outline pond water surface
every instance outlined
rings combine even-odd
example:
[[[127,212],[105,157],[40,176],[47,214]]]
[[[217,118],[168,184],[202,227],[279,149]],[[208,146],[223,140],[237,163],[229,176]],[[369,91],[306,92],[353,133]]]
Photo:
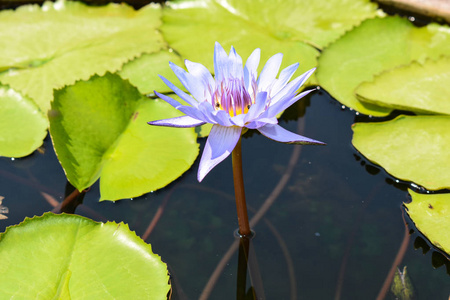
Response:
[[[316,92],[286,111],[280,122],[283,127],[315,139],[326,142],[328,146],[301,146],[299,153],[294,151],[296,146],[277,143],[257,134],[248,134],[242,143],[244,175],[249,209],[257,210],[272,192],[289,168],[289,161],[298,158],[287,182],[262,220],[253,227],[256,234],[252,241],[266,299],[375,299],[379,292],[403,240],[405,231],[402,202],[409,201],[406,184],[398,183],[384,171],[371,164],[351,146],[351,126],[359,117],[352,111],[345,109],[324,92]],[[178,180],[165,188],[135,199],[99,203],[98,183],[94,185],[84,198],[84,204],[76,209],[76,213],[98,220],[125,221],[139,236],[143,235],[158,209],[163,204],[162,215],[147,240],[168,265],[173,277],[174,299],[198,299],[215,268],[235,239],[233,233],[237,227],[236,211],[233,196],[231,157],[211,172],[201,184],[196,181],[198,162]],[[0,220],[1,232],[7,226],[21,222],[24,218],[39,215],[54,208],[42,196],[43,191],[59,201],[63,198],[66,181],[63,171],[54,154],[49,137],[46,138],[43,150],[23,159],[0,158],[0,196],[4,196],[3,204],[9,208],[8,220]],[[449,261],[431,248],[405,216],[412,233],[401,267],[406,265],[418,299],[448,299],[450,292]],[[236,299],[237,252],[227,262],[209,299]],[[205,143],[201,140],[201,150]]]

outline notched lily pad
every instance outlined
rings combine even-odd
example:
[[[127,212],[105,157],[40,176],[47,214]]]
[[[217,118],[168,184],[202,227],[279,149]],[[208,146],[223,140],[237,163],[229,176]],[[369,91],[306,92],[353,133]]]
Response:
[[[43,141],[47,134],[48,123],[47,119],[40,111],[33,101],[17,92],[9,87],[0,85],[0,156],[15,157],[21,157],[29,155],[40,146],[42,145]]]
[[[447,193],[443,194],[420,194],[410,190],[408,191],[412,198],[412,202],[406,205],[408,214],[417,227],[430,241],[433,245],[450,255],[450,194]]]
[[[428,58],[435,58],[450,53],[450,30],[448,26],[433,24],[420,28],[414,27],[408,20],[397,17],[386,17],[366,20],[358,27],[349,32],[325,49],[319,58],[317,74],[316,75],[320,85],[328,91],[339,102],[364,114],[376,116],[386,116],[391,112],[392,108],[380,106],[358,100],[355,95],[355,88],[364,81],[371,82],[374,76],[386,70],[410,63],[415,60],[423,62]]]
[[[181,113],[163,101],[149,99],[141,95],[135,87],[117,75],[107,73],[104,77],[94,76],[88,81],[82,81],[55,92],[55,99],[49,114],[50,122],[50,131],[57,156],[66,173],[68,180],[80,191],[90,186],[100,177],[101,200],[114,200],[138,196],[165,186],[180,176],[191,166],[198,154],[199,150],[196,140],[197,137],[193,128],[173,128],[149,126],[148,121],[180,116]]]
[[[185,90],[185,89],[179,81],[169,66],[169,61],[179,66],[185,65],[181,57],[172,51],[167,50],[163,50],[157,53],[146,54],[124,65],[122,69],[118,74],[123,78],[129,80],[131,84],[137,87],[142,94],[152,94],[155,90],[160,93],[168,93],[172,91],[161,79],[158,75],[162,75],[178,87]]]
[[[319,53],[315,48],[301,41],[288,37],[293,32],[285,31],[289,28],[273,28],[286,19],[286,16],[279,16],[273,13],[274,9],[282,11],[296,9],[295,5],[288,2],[258,1],[251,3],[244,1],[234,1],[197,0],[193,1],[182,1],[170,3],[163,8],[163,24],[161,28],[163,34],[169,45],[183,57],[192,61],[201,63],[213,72],[213,56],[214,42],[219,42],[228,51],[232,45],[245,61],[254,49],[261,48],[261,60],[260,67],[273,55],[280,52],[284,54],[282,68],[295,63],[299,62],[300,66],[297,73],[301,74],[317,65],[316,58]],[[293,14],[289,17],[292,23],[305,13]],[[278,30],[280,34],[274,34],[272,30]],[[268,17],[263,20],[263,15]]]
[[[160,17],[161,11],[159,5],[151,4],[137,11],[124,4],[111,4],[100,7],[91,7],[79,2],[59,0],[55,2],[46,2],[40,7],[36,5],[27,5],[19,7],[16,11],[8,10],[0,12],[0,73],[0,82],[8,85],[33,99],[45,114],[49,108],[53,94],[53,90],[75,82],[80,79],[86,80],[94,74],[103,74],[107,71],[114,72],[120,69],[124,63],[139,56],[143,53],[150,53],[157,52],[165,46],[161,35],[157,30],[160,24]]]
[[[8,227],[6,231],[0,235],[0,255],[2,259],[0,271],[3,275],[0,281],[0,297],[4,299],[16,298],[25,299],[34,299],[38,295],[43,299],[165,299],[170,289],[167,267],[160,257],[152,252],[152,247],[130,231],[127,224],[114,222],[100,223],[75,215],[45,213],[42,217],[27,218],[19,225]]]
[[[400,116],[391,121],[376,123],[355,123],[352,128],[354,133],[352,142],[355,148],[371,161],[381,166],[393,176],[402,180],[414,182],[430,190],[446,189],[450,187],[450,144],[450,136],[448,132],[450,125],[450,116],[443,116]]]
[[[442,57],[436,61],[432,60],[428,60],[424,63],[414,62],[409,65],[403,66],[386,71],[376,76],[372,82],[365,82],[359,85],[355,91],[359,100],[365,102],[395,109],[408,110],[414,111],[419,113],[444,114],[450,115],[450,57]]]

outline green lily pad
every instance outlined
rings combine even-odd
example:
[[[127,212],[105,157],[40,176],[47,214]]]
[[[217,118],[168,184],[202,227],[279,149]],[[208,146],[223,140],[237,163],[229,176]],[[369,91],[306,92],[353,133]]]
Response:
[[[47,213],[40,217],[28,218],[21,224],[7,228],[0,236],[0,253],[2,260],[0,271],[3,275],[0,284],[0,294],[2,299],[37,299],[111,299],[165,299],[170,289],[167,267],[160,257],[152,252],[151,246],[138,237],[126,224],[113,222],[99,223],[80,216],[64,214],[60,215]]]
[[[409,190],[409,192],[412,198],[412,202],[406,205],[408,214],[417,227],[430,241],[434,245],[445,252],[450,255],[450,194],[420,194]]]
[[[428,60],[423,64],[415,62],[408,65],[392,69],[375,76],[374,81],[370,82],[365,82],[358,86],[355,92],[359,100],[365,102],[396,109],[409,110],[421,113],[444,114],[450,114],[450,103],[449,99],[450,91],[450,57],[443,57],[436,61]]]
[[[150,126],[146,123],[152,120],[176,117],[182,114],[162,100],[149,99],[141,95],[135,87],[117,75],[107,73],[104,77],[94,76],[88,81],[82,81],[55,92],[55,99],[49,114],[50,122],[50,131],[56,153],[69,181],[80,191],[90,186],[100,177],[101,200],[114,200],[138,196],[165,186],[180,176],[192,165],[200,150],[196,141],[197,136],[193,128],[174,128]]]
[[[161,79],[158,75],[162,75],[163,76],[180,88],[185,89],[179,81],[169,66],[169,62],[172,62],[179,66],[183,66],[184,62],[181,57],[172,51],[167,50],[163,50],[157,53],[146,54],[124,65],[122,69],[118,74],[123,78],[129,80],[131,84],[137,87],[142,94],[151,94],[155,91],[162,93],[168,93],[172,91]]]
[[[0,74],[0,82],[9,86],[33,99],[45,114],[49,108],[53,95],[53,89],[60,88],[81,79],[87,80],[91,76],[95,74],[103,74],[107,71],[114,72],[120,69],[124,63],[139,56],[143,53],[150,53],[157,52],[165,46],[162,37],[156,29],[159,27],[161,10],[158,5],[149,5],[137,11],[124,4],[111,4],[101,7],[93,7],[77,2],[59,0],[55,2],[46,2],[40,7],[36,5],[25,5],[14,11],[8,10],[0,12],[0,71],[8,71]]]
[[[217,40],[224,48],[228,52],[231,46],[235,47],[237,52],[245,61],[254,49],[261,48],[261,67],[269,57],[277,53],[282,52],[284,56],[282,66],[283,67],[299,62],[300,66],[297,73],[301,74],[317,65],[316,58],[319,53],[316,49],[296,39],[289,37],[290,33],[275,32],[275,20],[284,21],[286,16],[280,16],[271,14],[276,7],[286,7],[278,12],[283,13],[287,11],[291,12],[297,7],[285,1],[275,5],[273,1],[256,1],[252,4],[246,1],[227,1],[199,0],[197,1],[182,1],[170,3],[163,9],[163,24],[161,28],[164,37],[171,47],[184,58],[204,64],[210,71],[213,71],[213,56],[214,44]],[[305,14],[301,13],[289,15],[291,20],[298,18]],[[267,16],[268,20],[263,20],[263,14]],[[262,15],[257,18],[258,11]],[[290,25],[295,28],[295,23]],[[243,10],[237,13],[237,9]],[[264,26],[262,22],[268,22]]]
[[[336,99],[343,104],[364,114],[378,116],[387,116],[393,109],[359,101],[354,94],[356,87],[363,82],[373,80],[374,76],[385,70],[407,64],[415,60],[423,62],[429,57],[434,59],[442,55],[450,52],[450,27],[433,24],[420,28],[414,27],[408,20],[397,17],[386,17],[366,20],[358,27],[348,33],[324,50],[319,59],[319,66],[316,75],[320,85],[324,88]]]
[[[29,155],[40,146],[42,145],[43,141],[47,134],[48,122],[46,117],[42,115],[38,107],[28,98],[23,96],[14,90],[8,87],[0,86],[0,156],[15,157],[21,157]]]
[[[355,148],[369,160],[381,166],[394,177],[402,180],[414,182],[430,190],[438,190],[450,187],[450,146],[450,136],[448,132],[450,125],[450,116],[423,116],[400,116],[391,121],[376,123],[357,123],[353,125],[353,138],[352,142]]]
[[[197,53],[198,58],[206,54],[210,57],[210,46],[217,40],[227,47],[234,45],[242,51],[259,47],[269,50],[279,49],[284,53],[290,48],[282,48],[278,45],[273,46],[264,44],[264,40],[277,44],[281,41],[300,41],[318,48],[322,48],[365,19],[374,17],[381,14],[377,9],[377,5],[367,0],[356,1],[352,0],[320,0],[309,2],[294,0],[283,1],[261,0],[248,1],[232,0],[228,1],[212,0],[196,0],[192,1],[179,1],[169,2],[164,11],[164,24],[162,28],[164,34],[170,45],[181,52],[184,57],[186,52],[191,54]],[[296,54],[300,59],[305,60],[301,52]],[[245,47],[249,42],[249,46]]]

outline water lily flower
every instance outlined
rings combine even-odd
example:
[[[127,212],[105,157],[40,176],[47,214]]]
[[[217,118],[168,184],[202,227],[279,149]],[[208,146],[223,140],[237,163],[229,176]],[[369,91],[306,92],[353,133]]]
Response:
[[[178,88],[164,77],[160,76],[167,86],[189,105],[183,105],[168,96],[155,92],[157,96],[185,114],[184,116],[174,118],[147,122],[151,125],[175,127],[194,127],[209,123],[213,125],[205,146],[200,163],[197,177],[199,182],[218,164],[231,154],[245,129],[255,129],[268,138],[283,143],[306,144],[324,144],[324,143],[290,132],[278,125],[277,115],[313,90],[305,91],[299,94],[296,93],[315,70],[310,70],[289,82],[299,65],[298,62],[282,70],[277,78],[282,59],[282,53],[274,55],[269,59],[258,77],[257,73],[260,57],[260,49],[254,50],[243,67],[242,59],[232,46],[228,56],[220,44],[216,42],[214,52],[214,79],[207,68],[200,64],[185,60],[187,71],[170,62],[171,68],[190,95]]]

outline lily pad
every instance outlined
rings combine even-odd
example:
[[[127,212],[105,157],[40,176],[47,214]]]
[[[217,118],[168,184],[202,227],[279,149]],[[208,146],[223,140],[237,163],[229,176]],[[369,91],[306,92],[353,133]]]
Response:
[[[161,35],[157,30],[160,24],[160,18],[161,10],[159,5],[149,5],[137,11],[124,4],[111,4],[101,7],[91,7],[78,2],[60,0],[55,2],[46,2],[40,7],[36,5],[24,5],[14,11],[8,10],[0,12],[0,71],[6,71],[0,74],[0,82],[11,87],[34,100],[45,114],[49,108],[53,93],[53,89],[60,88],[81,79],[87,80],[91,76],[95,74],[103,74],[107,71],[114,72],[120,69],[124,63],[139,56],[143,53],[152,53],[157,52],[165,46]]]
[[[10,88],[5,86],[0,86],[0,156],[15,157],[21,157],[29,155],[37,148],[42,145],[43,141],[47,134],[48,123],[47,119],[40,111],[33,101]]]
[[[68,180],[80,191],[90,186],[100,177],[101,200],[114,200],[138,196],[165,186],[180,176],[192,165],[200,150],[196,141],[197,136],[193,128],[175,128],[148,126],[147,121],[181,116],[180,112],[161,100],[148,99],[140,94],[137,89],[117,75],[107,73],[104,77],[94,76],[88,81],[82,81],[55,92],[55,99],[49,114],[50,122],[50,131],[57,156],[66,173]]]
[[[450,103],[449,99],[450,91],[450,57],[443,57],[436,61],[428,60],[423,64],[415,62],[408,65],[392,69],[375,76],[374,81],[361,83],[356,90],[357,98],[361,101],[377,105],[388,107],[395,109],[410,110],[420,113],[443,114],[450,114]]]
[[[172,48],[183,57],[195,62],[201,63],[213,72],[213,54],[214,44],[217,40],[227,50],[234,46],[244,62],[254,49],[261,48],[261,62],[265,62],[268,58],[277,53],[282,52],[284,56],[282,66],[283,67],[299,62],[300,66],[297,73],[301,74],[317,65],[316,58],[319,54],[318,50],[297,39],[292,38],[290,32],[274,32],[281,29],[277,20],[285,20],[286,16],[272,15],[274,9],[284,7],[284,10],[277,9],[280,14],[286,11],[290,12],[297,9],[295,5],[287,1],[280,2],[276,1],[229,1],[199,0],[195,1],[182,1],[169,3],[163,10],[163,24],[161,28],[164,37]],[[289,14],[291,21],[300,17],[305,13]],[[263,15],[267,15],[267,19],[263,19]],[[255,16],[260,13],[260,17]]]
[[[375,75],[389,69],[410,63],[415,60],[423,62],[428,58],[435,58],[450,52],[450,30],[448,26],[433,24],[420,28],[415,27],[408,20],[397,17],[387,17],[367,20],[332,44],[323,51],[319,59],[319,66],[316,75],[320,85],[324,88],[336,99],[343,104],[364,114],[378,116],[386,116],[391,112],[392,108],[378,106],[373,104],[360,102],[354,94],[356,87],[363,82],[373,80]]]
[[[450,194],[447,193],[443,194],[420,194],[409,190],[409,192],[412,198],[412,202],[406,205],[408,214],[417,227],[430,241],[433,245],[450,255]]]
[[[161,79],[158,75],[161,75],[173,83],[178,87],[185,90],[169,66],[169,62],[172,62],[180,66],[184,65],[184,63],[180,56],[172,51],[167,50],[163,50],[157,53],[146,54],[124,65],[122,69],[118,74],[123,78],[129,80],[131,84],[137,87],[142,94],[151,94],[155,91],[162,93],[173,92]]]
[[[322,48],[365,19],[374,17],[381,14],[377,9],[377,5],[367,0],[356,1],[352,0],[319,0],[311,2],[296,0],[281,1],[263,0],[244,1],[236,0],[225,1],[217,0],[195,0],[193,1],[179,1],[169,2],[164,11],[164,19],[163,32],[170,45],[182,53],[186,51],[197,52],[199,56],[209,54],[210,50],[205,48],[212,44],[217,40],[225,46],[234,45],[242,51],[246,43],[251,43],[250,48],[262,47],[264,50],[268,45],[263,44],[264,39],[277,43],[277,41],[300,41],[318,48]],[[289,48],[280,48],[284,51]],[[193,44],[194,48],[188,50]]]
[[[7,228],[0,236],[0,253],[2,260],[0,271],[3,275],[0,284],[0,294],[2,299],[10,299],[14,298],[29,299],[65,299],[165,299],[170,289],[167,267],[160,257],[152,252],[152,248],[132,232],[126,224],[112,222],[98,223],[86,218],[74,215],[45,213],[42,217],[27,218],[21,224]]]
[[[352,142],[355,148],[369,160],[381,166],[394,177],[402,180],[414,182],[430,190],[450,188],[450,149],[450,136],[448,132],[450,125],[450,116],[423,116],[400,116],[391,121],[376,123],[357,123],[353,125],[353,138]]]

